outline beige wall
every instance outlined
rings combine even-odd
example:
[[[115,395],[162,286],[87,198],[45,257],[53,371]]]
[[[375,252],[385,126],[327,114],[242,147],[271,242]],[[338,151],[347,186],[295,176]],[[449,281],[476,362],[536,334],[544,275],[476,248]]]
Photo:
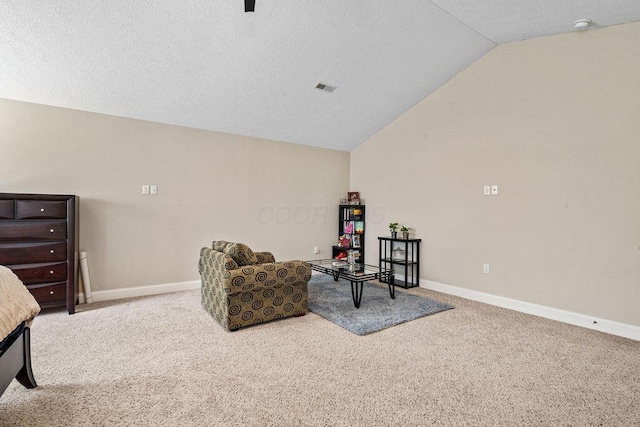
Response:
[[[338,199],[347,192],[349,177],[349,153],[134,120],[0,99],[0,192],[59,193],[80,195],[80,249],[88,252],[93,291],[198,280],[197,263],[200,248],[215,239],[243,241],[255,249],[272,251],[278,260],[307,259],[329,254],[335,239]],[[158,196],[142,196],[142,184],[159,185]],[[323,251],[320,255],[313,255],[313,246],[320,246]]]
[[[351,188],[367,200],[368,212],[377,211],[377,222],[367,223],[368,261],[377,260],[377,235],[388,235],[387,224],[393,220],[414,227],[416,236],[422,238],[421,277],[446,284],[640,326],[640,90],[640,23],[500,45],[351,153]],[[483,185],[499,184],[498,196],[482,196]],[[490,263],[490,274],[482,274],[482,263]]]

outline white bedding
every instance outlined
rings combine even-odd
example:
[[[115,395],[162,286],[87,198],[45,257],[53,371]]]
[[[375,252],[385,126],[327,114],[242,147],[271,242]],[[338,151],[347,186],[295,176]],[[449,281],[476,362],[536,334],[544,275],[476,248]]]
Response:
[[[40,311],[40,306],[17,276],[9,269],[0,265],[0,341],[15,329],[24,321],[27,321],[26,326],[30,326],[34,318]]]

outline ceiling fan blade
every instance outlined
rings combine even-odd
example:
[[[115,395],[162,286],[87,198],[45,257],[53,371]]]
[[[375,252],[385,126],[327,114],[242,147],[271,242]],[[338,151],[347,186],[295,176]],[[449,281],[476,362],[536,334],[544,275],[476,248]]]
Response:
[[[255,10],[255,0],[245,0],[245,12],[254,12]]]

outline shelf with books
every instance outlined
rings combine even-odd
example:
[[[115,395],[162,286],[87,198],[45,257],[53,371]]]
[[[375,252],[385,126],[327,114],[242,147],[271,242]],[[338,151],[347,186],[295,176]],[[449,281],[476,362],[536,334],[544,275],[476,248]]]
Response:
[[[356,252],[357,262],[364,263],[365,233],[365,205],[339,205],[338,235],[338,245],[332,246],[332,258],[341,257],[338,259],[346,258],[347,251],[351,249]]]

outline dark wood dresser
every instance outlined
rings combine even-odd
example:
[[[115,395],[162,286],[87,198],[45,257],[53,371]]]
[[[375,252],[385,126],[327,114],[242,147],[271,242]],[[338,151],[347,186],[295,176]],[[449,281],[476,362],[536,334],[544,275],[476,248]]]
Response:
[[[73,195],[22,194],[0,193],[0,264],[9,268],[19,277],[42,307],[66,306],[69,315],[74,313],[77,299],[78,255],[78,198]]]

